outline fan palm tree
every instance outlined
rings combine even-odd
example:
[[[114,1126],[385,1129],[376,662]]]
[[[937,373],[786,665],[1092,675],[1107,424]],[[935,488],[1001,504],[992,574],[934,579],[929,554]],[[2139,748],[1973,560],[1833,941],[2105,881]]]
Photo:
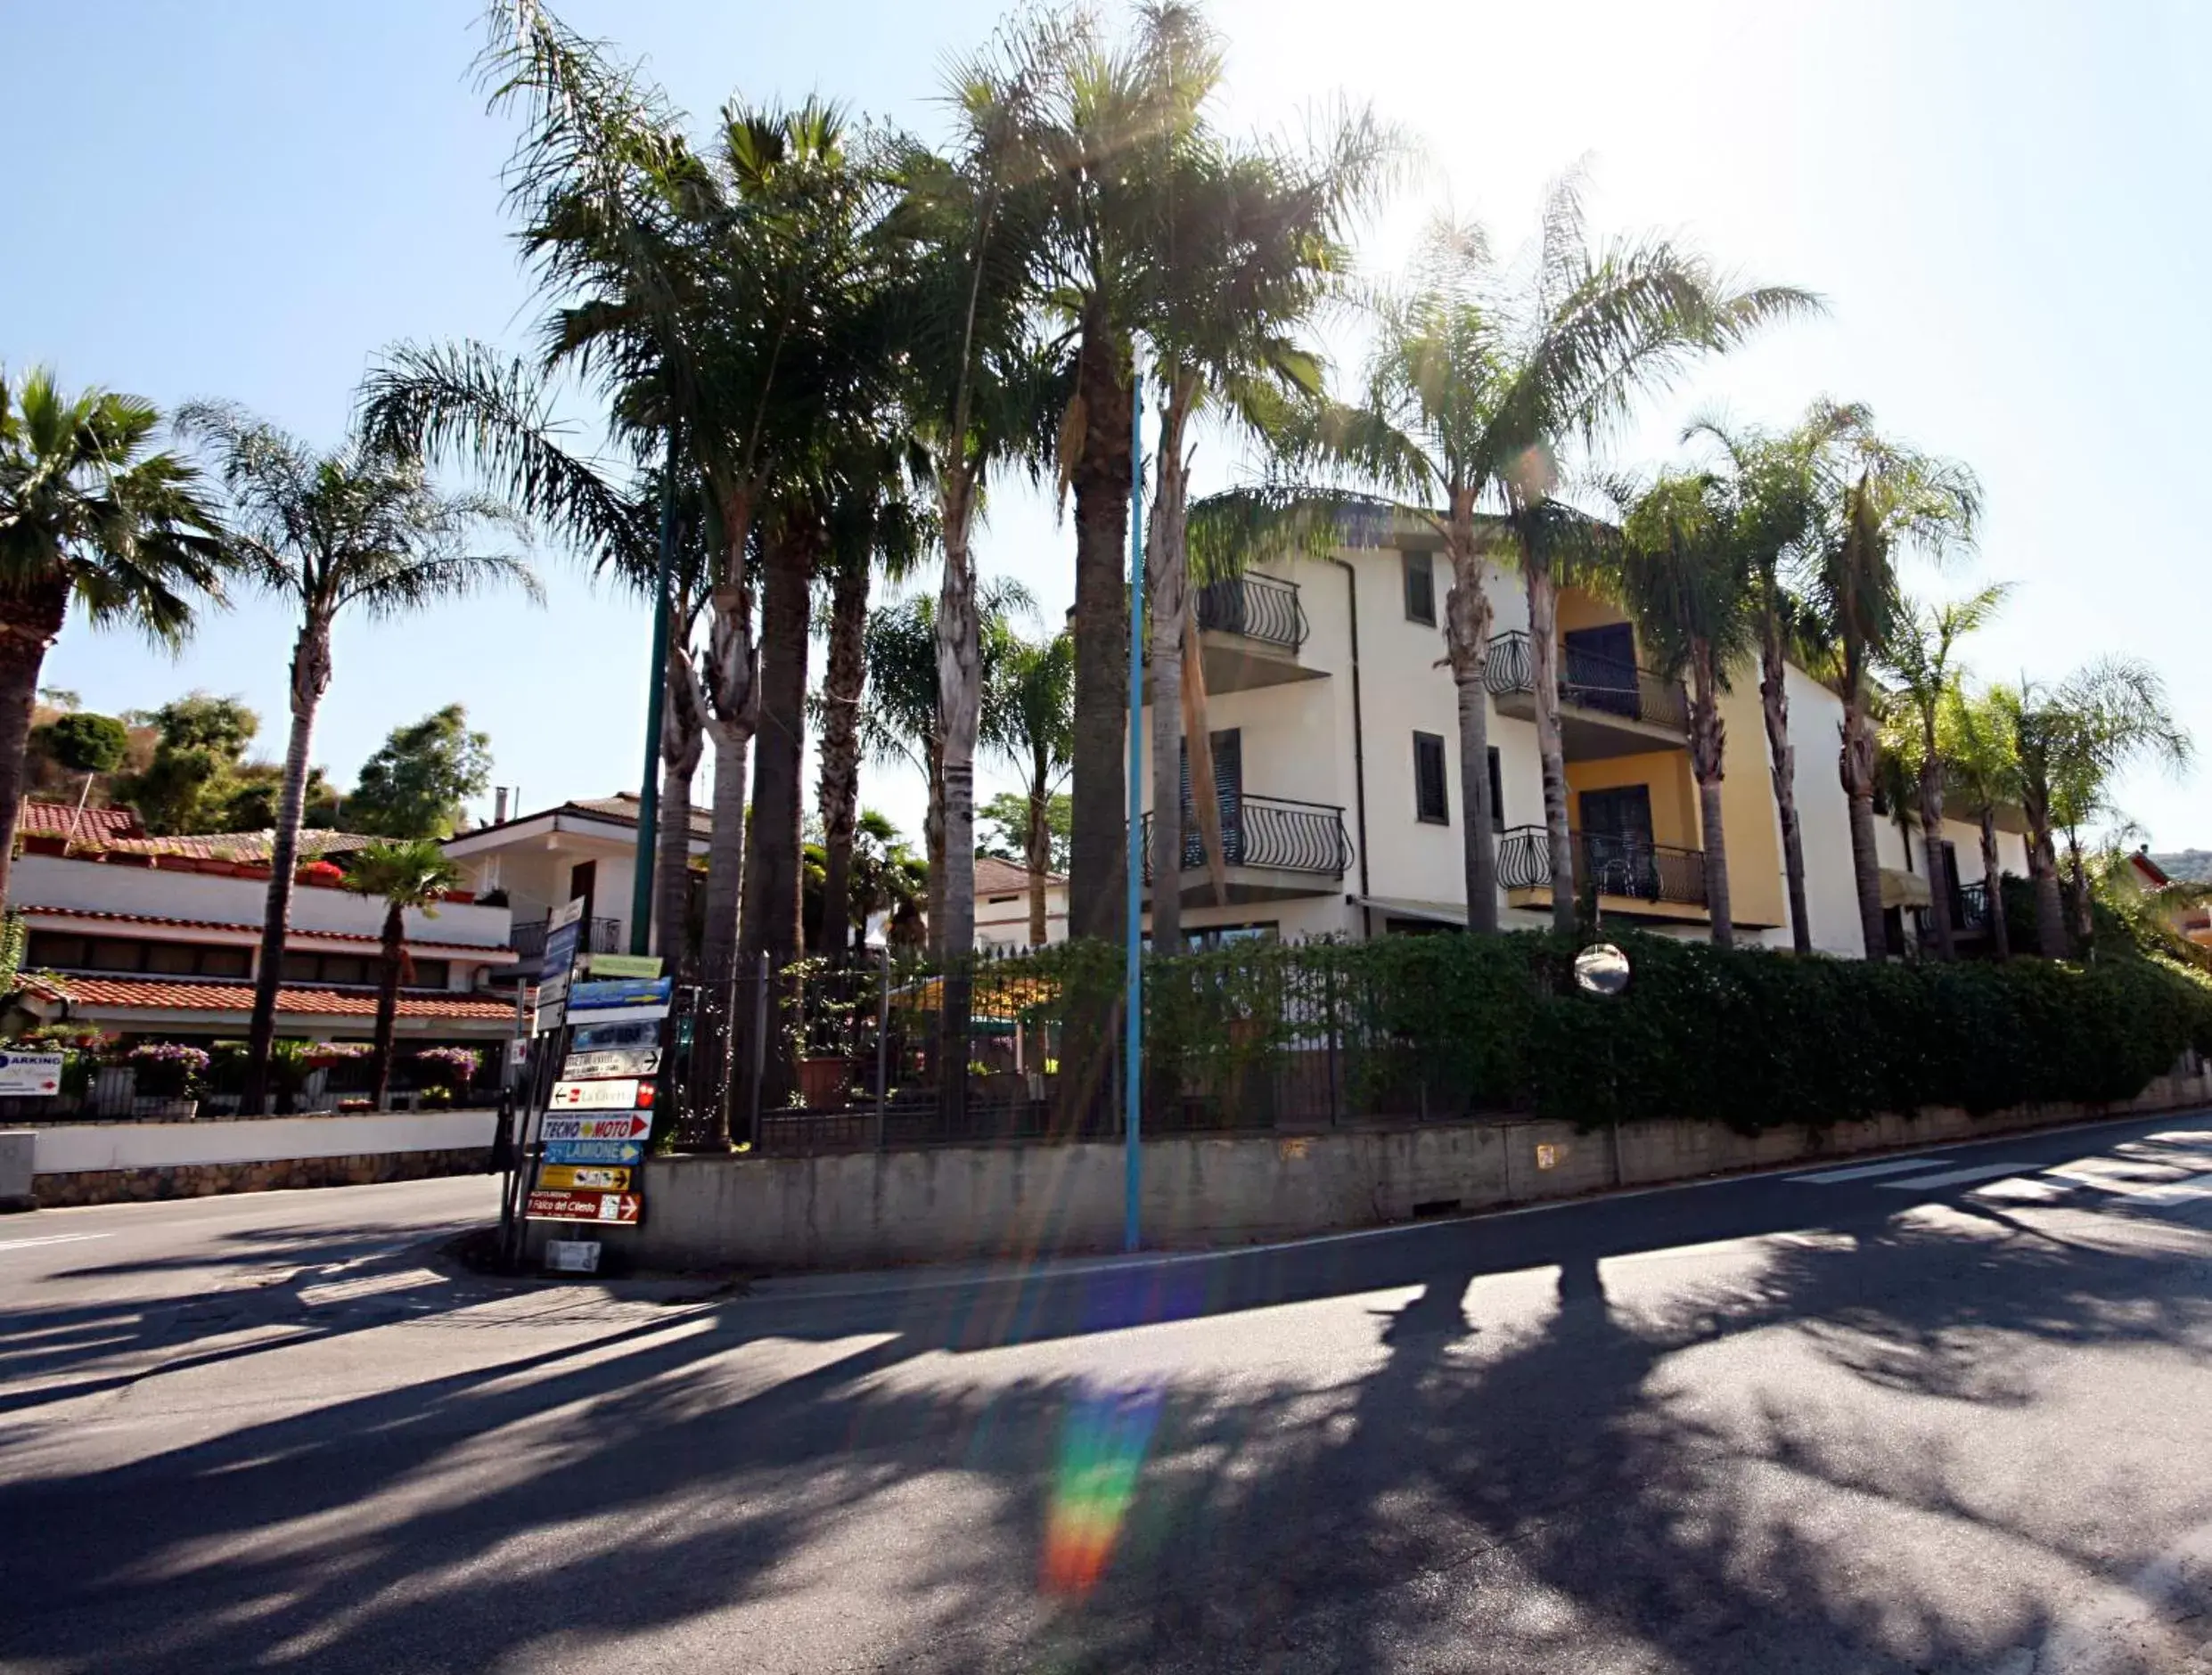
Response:
[[[996,681],[985,694],[982,715],[982,738],[1020,772],[1027,811],[1024,856],[1028,874],[1028,930],[1030,945],[1042,946],[1047,939],[1045,880],[1051,866],[1050,805],[1072,764],[1075,648],[1073,636],[1065,631],[1041,643],[1009,639]]]
[[[1945,788],[1949,763],[1943,750],[1941,716],[1954,699],[1961,675],[1954,656],[1959,641],[1979,628],[1999,611],[2011,589],[1995,584],[1965,599],[1930,608],[1905,601],[1895,632],[1881,653],[1880,666],[1892,689],[1890,695],[1892,712],[1914,734],[1917,802],[1930,885],[1930,918],[1939,960],[1955,959],[1955,928],[1951,920],[1949,890],[1953,880],[1941,875]]]
[[[2021,802],[2019,764],[2006,714],[1989,693],[1972,693],[1961,682],[1954,682],[1945,697],[1938,715],[1938,748],[1946,764],[1947,778],[1976,820],[1986,887],[1991,950],[2000,961],[2011,957],[2009,929],[2003,908],[1996,823],[2000,809]]]
[[[2036,891],[2039,951],[2047,958],[2063,958],[2069,940],[2055,842],[2056,831],[2068,831],[2076,910],[2075,936],[2085,945],[2089,932],[2087,883],[2078,837],[2078,828],[2110,810],[2112,787],[2124,770],[2146,762],[2179,771],[2193,759],[2193,741],[2172,713],[2163,681],[2146,663],[2114,656],[2092,663],[2055,684],[2024,681],[2018,686],[1994,689],[1992,700],[2007,723],[2018,766],[2021,805],[2030,829],[2030,868]]]
[[[71,601],[80,604],[94,626],[135,626],[156,644],[174,650],[190,635],[201,606],[224,602],[223,583],[231,561],[216,515],[203,501],[198,472],[188,461],[152,446],[161,421],[153,405],[139,397],[93,388],[68,397],[47,370],[35,368],[13,380],[0,368],[0,897],[4,899],[24,780],[25,754],[45,655],[62,630]]]
[[[412,910],[434,918],[434,904],[460,878],[459,870],[434,839],[414,839],[372,844],[356,853],[348,871],[345,887],[362,895],[383,897],[387,906],[382,926],[380,979],[373,1037],[373,1076],[374,1106],[379,1111],[389,1108],[398,991],[413,972],[406,947],[405,913]]]
[[[503,499],[479,493],[444,493],[430,482],[420,457],[357,438],[322,452],[228,404],[195,402],[178,412],[176,429],[207,448],[224,494],[230,542],[245,579],[288,603],[297,618],[289,690],[291,718],[275,826],[242,1109],[257,1113],[263,1106],[315,715],[332,675],[332,632],[341,617],[388,620],[462,598],[490,584],[517,584],[535,601],[543,596],[530,568],[511,553],[474,550],[480,535],[520,533],[520,518]]]
[[[1981,503],[1979,484],[1967,467],[1885,440],[1864,422],[1839,438],[1823,476],[1823,531],[1806,569],[1806,589],[1843,711],[1839,774],[1848,802],[1855,872],[1866,958],[1880,959],[1887,945],[1873,821],[1877,748],[1873,670],[1900,625],[1902,604],[1896,561],[1900,552],[1915,549],[1937,561],[1974,540]]]
[[[1828,451],[1865,420],[1863,410],[1821,401],[1791,430],[1777,436],[1707,415],[1692,421],[1683,436],[1685,443],[1705,437],[1718,445],[1722,456],[1718,467],[1729,483],[1733,535],[1741,561],[1753,577],[1760,676],[1759,688],[1772,787],[1778,816],[1793,945],[1799,955],[1812,951],[1801,822],[1796,796],[1796,760],[1789,730],[1788,665],[1808,660],[1809,609],[1790,584],[1794,570],[1819,530],[1821,471]]]
[[[1731,948],[1734,941],[1722,799],[1725,738],[1718,704],[1731,668],[1749,657],[1757,641],[1758,587],[1756,574],[1743,563],[1727,485],[1711,475],[1665,472],[1636,498],[1626,517],[1618,582],[1643,650],[1669,678],[1687,676],[1691,700],[1690,758],[1699,792],[1706,891],[1714,944]]]

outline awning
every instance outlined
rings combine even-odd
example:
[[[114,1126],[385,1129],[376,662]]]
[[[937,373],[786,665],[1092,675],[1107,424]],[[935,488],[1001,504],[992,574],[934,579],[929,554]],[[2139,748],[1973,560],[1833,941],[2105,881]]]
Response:
[[[1912,871],[1882,867],[1880,870],[1880,898],[1883,908],[1924,908],[1931,905],[1931,891],[1925,877]]]
[[[1466,909],[1453,904],[1407,899],[1352,895],[1349,899],[1353,905],[1376,910],[1389,915],[1464,929],[1467,924]]]

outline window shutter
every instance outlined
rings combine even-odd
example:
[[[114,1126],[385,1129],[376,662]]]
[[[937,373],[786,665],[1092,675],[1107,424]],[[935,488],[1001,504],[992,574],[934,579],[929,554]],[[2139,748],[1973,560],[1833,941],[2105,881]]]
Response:
[[[1487,756],[1487,769],[1491,803],[1491,822],[1493,830],[1501,832],[1506,828],[1503,803],[1501,760],[1498,747],[1488,747]]]
[[[1433,626],[1437,623],[1433,561],[1432,555],[1424,552],[1403,552],[1405,613],[1408,619]]]
[[[1444,741],[1440,735],[1417,732],[1413,735],[1417,819],[1425,821],[1448,824],[1448,799]]]

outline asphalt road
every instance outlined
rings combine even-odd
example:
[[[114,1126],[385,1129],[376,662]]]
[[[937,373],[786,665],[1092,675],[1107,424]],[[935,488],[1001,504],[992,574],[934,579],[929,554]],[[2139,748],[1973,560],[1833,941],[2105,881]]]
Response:
[[[1233,1254],[1012,1278],[938,1273],[814,1279],[713,1296],[702,1287],[505,1288],[429,1266],[424,1245],[489,1212],[482,1178],[0,1218],[0,1671],[1348,1671],[2047,1675],[2212,1670],[2212,1116],[2122,1124]]]

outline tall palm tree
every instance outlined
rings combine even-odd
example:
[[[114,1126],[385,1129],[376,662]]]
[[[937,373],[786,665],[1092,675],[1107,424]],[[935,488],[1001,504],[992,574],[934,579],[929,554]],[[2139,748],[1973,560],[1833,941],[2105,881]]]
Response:
[[[2030,828],[2030,865],[2036,893],[2038,949],[2046,958],[2064,958],[2069,939],[2054,835],[2061,829],[2069,833],[2077,939],[2085,945],[2089,933],[2087,883],[2078,837],[2079,827],[2110,809],[2111,790],[2122,772],[2142,762],[2179,771],[2193,759],[2193,741],[2173,715],[2163,681],[2148,665],[2132,658],[2110,657],[2085,666],[2056,684],[2031,682],[1994,690],[1992,699],[2006,720],[2018,764],[2022,808]]]
[[[1031,946],[1042,946],[1047,939],[1045,881],[1051,861],[1050,805],[1072,764],[1075,648],[1073,636],[1065,631],[1040,643],[1011,639],[1006,645],[999,678],[985,694],[982,715],[983,739],[1020,771],[1027,812],[1024,855],[1028,875],[1028,934]]]
[[[373,1079],[375,1109],[389,1108],[398,991],[412,971],[405,944],[405,915],[410,909],[435,917],[434,903],[460,878],[459,870],[434,839],[415,839],[376,843],[358,851],[348,870],[345,887],[360,894],[382,897],[387,904],[381,935],[380,981],[373,1037]]]
[[[24,781],[25,752],[45,655],[62,630],[71,601],[80,604],[95,627],[135,626],[157,645],[175,649],[189,636],[200,605],[221,602],[229,558],[216,516],[203,501],[197,471],[188,462],[152,445],[161,421],[153,405],[139,397],[92,388],[67,397],[45,369],[35,368],[13,380],[0,368],[0,898],[4,900]]]
[[[1874,667],[1899,625],[1901,604],[1897,560],[1901,551],[1914,550],[1937,561],[1974,540],[1981,503],[1979,483],[1963,464],[1921,453],[1881,437],[1864,422],[1840,437],[1823,471],[1823,532],[1805,579],[1844,713],[1839,773],[1848,801],[1849,826],[1865,956],[1882,959],[1887,944],[1873,820],[1877,756]]]
[[[535,601],[543,596],[530,568],[510,552],[473,550],[481,535],[520,534],[520,518],[504,501],[485,494],[442,492],[430,481],[420,456],[356,437],[323,452],[229,404],[201,402],[180,409],[176,426],[207,449],[224,493],[230,542],[245,578],[291,606],[297,618],[289,690],[291,718],[275,828],[241,1109],[258,1113],[264,1100],[315,715],[332,675],[332,631],[342,617],[388,620],[462,598],[490,584],[516,584]]]
[[[1700,798],[1706,890],[1714,944],[1731,948],[1734,940],[1722,798],[1725,739],[1718,706],[1731,669],[1749,656],[1757,641],[1756,575],[1743,563],[1726,486],[1710,475],[1668,472],[1637,497],[1626,521],[1619,583],[1643,646],[1670,678],[1687,674],[1691,699],[1690,756]]]
[[[1939,960],[1955,959],[1955,930],[1950,916],[1950,878],[1941,876],[1945,788],[1949,764],[1943,749],[1941,718],[1954,699],[1962,677],[1954,658],[1958,641],[1983,626],[2001,608],[2011,590],[2007,584],[1994,584],[1966,598],[1931,608],[1905,601],[1895,631],[1881,653],[1881,669],[1891,684],[1891,710],[1914,733],[1917,802],[1930,885],[1930,916]]]
[[[1795,791],[1796,761],[1789,730],[1788,665],[1806,660],[1810,620],[1806,605],[1792,585],[1792,576],[1819,529],[1821,473],[1824,456],[1841,437],[1864,424],[1864,410],[1820,401],[1793,429],[1777,436],[1707,415],[1693,421],[1683,434],[1685,443],[1704,437],[1718,444],[1731,495],[1731,525],[1741,559],[1754,578],[1762,709],[1771,780],[1780,828],[1793,946],[1799,955],[1812,952],[1802,828]]]
[[[1962,682],[1953,682],[1938,715],[1938,747],[1946,766],[1946,777],[1976,820],[1986,887],[1991,951],[2000,961],[2011,956],[2009,929],[2003,908],[1996,823],[2000,810],[2021,801],[2019,764],[2006,714],[1990,693],[1970,693]]]

